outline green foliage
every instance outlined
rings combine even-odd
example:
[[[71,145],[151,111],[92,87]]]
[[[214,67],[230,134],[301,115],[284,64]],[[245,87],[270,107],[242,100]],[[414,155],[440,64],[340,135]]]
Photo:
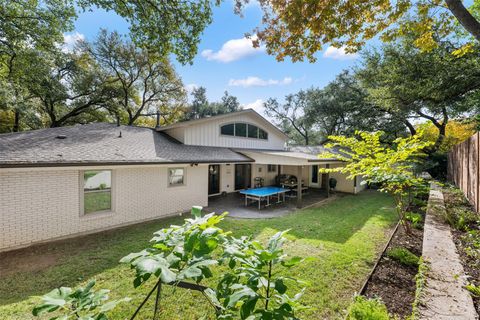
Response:
[[[462,236],[462,241],[464,244],[464,248],[465,252],[471,259],[475,265],[473,266],[480,269],[480,230],[469,230],[466,234]]]
[[[418,308],[420,304],[426,284],[426,280],[429,269],[429,266],[421,257],[419,261],[418,272],[415,277],[416,285],[415,297],[414,301],[412,305],[412,314],[406,320],[416,320],[419,316],[419,312]]]
[[[194,88],[191,94],[192,98],[192,101],[188,107],[183,120],[190,120],[202,118],[239,111],[242,109],[238,100],[235,96],[231,96],[226,90],[220,102],[212,102],[208,101],[206,94],[206,88],[201,86],[197,88]]]
[[[452,56],[451,52],[456,48],[450,43],[441,43],[439,47],[427,53],[414,48],[409,42],[402,42],[383,46],[380,50],[365,51],[363,65],[356,73],[368,95],[371,102],[379,108],[391,114],[393,118],[398,118],[405,122],[418,117],[429,123],[419,127],[426,130],[425,139],[434,142],[429,148],[429,153],[446,150],[442,148],[449,143],[449,131],[447,127],[450,120],[468,113],[474,112],[478,105],[478,99],[479,85],[472,86],[472,82],[479,78],[480,63],[476,53],[469,53],[460,58]],[[414,134],[415,128],[409,130]]]
[[[359,295],[355,295],[353,303],[349,307],[347,312],[348,312],[346,319],[349,320],[389,320],[390,318],[388,311],[384,303],[379,299],[367,299],[366,297]]]
[[[56,315],[49,319],[56,320],[80,319],[103,320],[108,320],[107,313],[114,308],[120,303],[131,299],[127,298],[119,300],[112,300],[107,302],[109,290],[102,289],[97,291],[93,290],[96,281],[91,281],[84,287],[79,288],[74,291],[70,288],[66,287],[55,289],[42,297],[42,303],[34,308],[32,312],[34,316],[40,316],[46,313],[56,312]]]
[[[406,266],[418,266],[420,261],[420,258],[407,249],[405,248],[400,248],[396,247],[398,248],[394,248],[387,251],[387,256],[392,259]]]
[[[422,225],[423,219],[422,215],[414,212],[406,212],[405,217],[406,220],[410,222],[413,228],[418,229],[422,229]]]
[[[300,311],[296,317],[303,319],[339,318],[341,311],[347,308],[350,302],[352,285],[361,286],[361,281],[367,277],[375,258],[374,249],[383,246],[386,240],[384,235],[396,224],[391,198],[378,192],[364,192],[357,195],[349,195],[319,207],[301,210],[295,214],[269,219],[224,219],[219,226],[225,230],[231,230],[235,236],[250,235],[264,244],[278,230],[284,230],[296,226],[289,232],[288,241],[284,246],[285,252],[292,256],[315,256],[315,261],[307,261],[286,271],[284,275],[304,280],[312,284],[307,287],[301,301],[308,306],[315,306],[315,309]],[[52,244],[46,244],[44,252],[37,252],[29,259],[33,261],[39,257],[56,256],[56,262],[44,267],[39,274],[37,268],[20,271],[6,261],[0,262],[2,270],[0,285],[0,313],[4,319],[30,319],[33,306],[40,302],[37,296],[48,292],[57,285],[60,278],[65,286],[75,287],[81,282],[95,278],[102,283],[100,287],[112,289],[111,298],[130,296],[132,301],[115,308],[109,316],[114,319],[130,319],[137,306],[152,288],[155,282],[134,288],[132,284],[133,274],[127,265],[118,263],[119,257],[142,250],[147,246],[153,232],[171,225],[182,225],[184,218],[176,216],[124,227],[114,232],[106,232]],[[203,296],[196,293],[190,294],[175,286],[163,285],[160,304],[162,319],[190,319],[215,318],[215,309],[207,305]],[[224,265],[211,268],[215,276],[201,283],[213,288],[228,266]],[[148,318],[151,310],[144,310],[138,318]],[[292,284],[292,293],[302,287]],[[343,268],[346,264],[353,268]],[[149,302],[145,307],[153,306]]]
[[[466,289],[475,297],[480,298],[480,286],[478,286],[472,283],[470,283],[466,285]]]
[[[333,158],[344,162],[344,166],[333,168],[321,168],[320,173],[339,172],[346,174],[348,179],[353,179],[357,176],[363,176],[363,183],[379,184],[381,187],[380,191],[386,192],[392,196],[396,204],[397,213],[404,228],[409,233],[409,224],[404,217],[410,203],[410,194],[428,189],[428,184],[423,178],[415,176],[414,165],[425,155],[423,151],[426,147],[430,146],[431,142],[423,141],[421,133],[407,138],[398,138],[393,142],[393,146],[383,144],[380,139],[384,132],[371,132],[357,131],[353,137],[337,136],[330,136],[331,143],[327,143],[326,147],[336,152],[324,152],[318,157],[325,158]]]
[[[270,238],[266,246],[259,242],[247,237],[237,238],[231,237],[225,244],[222,262],[228,265],[229,271],[225,273],[217,286],[216,290],[210,290],[206,293],[221,308],[217,319],[235,319],[239,314],[241,319],[295,319],[296,312],[306,308],[299,301],[303,294],[303,290],[292,296],[287,293],[289,284],[299,282],[293,278],[284,276],[283,269],[289,269],[303,262],[305,259],[298,257],[287,258],[282,247],[286,240],[284,236],[286,231],[277,233]]]
[[[305,260],[299,257],[287,258],[283,251],[282,246],[286,239],[283,236],[286,232],[279,232],[272,237],[266,246],[247,237],[237,238],[228,235],[216,226],[226,214],[217,216],[213,213],[202,216],[200,207],[193,207],[192,211],[193,219],[186,219],[182,226],[173,226],[156,232],[152,241],[152,246],[140,252],[130,254],[121,259],[121,263],[129,263],[136,272],[133,286],[138,287],[154,275],[164,283],[171,284],[185,280],[193,280],[197,283],[213,276],[211,266],[221,263],[228,265],[229,271],[224,273],[215,290],[209,289],[205,292],[211,303],[218,308],[217,315],[218,319],[232,319],[240,315],[240,319],[292,319],[296,311],[306,308],[299,303],[303,291],[292,297],[287,294],[287,282],[297,280],[279,275],[278,267],[289,269]],[[221,259],[217,259],[212,255],[217,248],[220,249]]]
[[[463,231],[468,231],[470,228],[470,226],[477,222],[479,219],[478,215],[469,208],[460,206],[461,207],[450,207],[446,212],[444,218],[447,223],[452,227],[458,230]]]
[[[211,266],[219,262],[212,257],[213,252],[224,240],[225,235],[222,229],[215,226],[225,217],[226,213],[218,216],[214,213],[208,214],[202,217],[201,212],[202,207],[193,207],[192,212],[193,218],[185,220],[185,223],[181,226],[173,226],[155,232],[154,236],[151,240],[151,246],[139,252],[129,254],[121,259],[120,263],[129,263],[136,272],[134,283],[135,288],[139,286],[149,279],[152,275],[158,278],[164,283],[172,283],[184,280],[193,280],[198,283],[205,278],[208,278],[212,276]]]

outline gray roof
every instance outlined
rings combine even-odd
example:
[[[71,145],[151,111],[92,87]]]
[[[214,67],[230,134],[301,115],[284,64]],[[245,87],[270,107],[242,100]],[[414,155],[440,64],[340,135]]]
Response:
[[[211,163],[234,162],[251,162],[251,159],[228,148],[184,145],[166,134],[149,128],[130,126],[118,126],[114,124],[102,123],[94,123],[85,125],[77,125],[70,127],[50,128],[17,133],[0,134],[0,167],[68,166],[79,165],[91,165],[152,164],[175,163]]]

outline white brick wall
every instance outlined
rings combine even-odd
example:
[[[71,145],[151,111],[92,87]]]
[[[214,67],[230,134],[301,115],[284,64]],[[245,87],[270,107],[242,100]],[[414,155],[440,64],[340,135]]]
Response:
[[[140,221],[158,218],[189,210],[194,205],[206,206],[208,201],[208,183],[207,166],[186,167],[186,186],[167,187],[167,167],[112,168],[114,176],[113,197],[115,212],[83,215],[80,214],[80,193],[79,170],[45,170],[33,169],[29,171],[0,171],[0,251],[29,245],[34,243],[71,235],[91,232]]]

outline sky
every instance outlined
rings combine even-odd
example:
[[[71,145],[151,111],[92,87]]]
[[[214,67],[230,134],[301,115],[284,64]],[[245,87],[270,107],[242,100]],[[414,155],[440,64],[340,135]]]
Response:
[[[251,40],[245,39],[245,33],[250,32],[260,23],[261,15],[261,9],[254,3],[249,5],[245,8],[243,18],[233,13],[233,1],[228,0],[223,2],[221,6],[214,9],[213,23],[207,27],[202,36],[198,52],[192,65],[181,65],[172,57],[175,67],[188,91],[199,86],[204,86],[207,90],[207,96],[210,101],[219,101],[225,90],[237,97],[244,108],[253,108],[258,112],[263,113],[262,103],[271,97],[281,100],[288,94],[312,87],[323,87],[343,70],[352,67],[358,60],[358,55],[347,55],[341,48],[325,47],[323,51],[317,54],[318,58],[315,63],[303,62],[293,63],[287,60],[280,62],[276,61],[275,57],[267,55],[264,48],[252,48]],[[91,12],[81,13],[75,24],[75,31],[65,35],[66,45],[70,45],[78,38],[93,40],[101,28],[128,34],[128,24],[120,17],[111,12],[96,9]]]

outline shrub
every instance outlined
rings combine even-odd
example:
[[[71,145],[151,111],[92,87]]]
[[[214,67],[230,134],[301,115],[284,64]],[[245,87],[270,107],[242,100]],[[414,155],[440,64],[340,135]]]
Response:
[[[390,318],[388,311],[386,307],[383,302],[379,299],[368,299],[364,296],[356,295],[353,302],[348,308],[347,320],[389,320]]]
[[[392,259],[406,266],[418,266],[419,264],[419,257],[412,253],[412,252],[405,248],[394,248],[387,251],[387,256]]]
[[[97,291],[93,290],[96,281],[90,281],[86,287],[80,288],[74,291],[70,288],[66,287],[57,288],[42,297],[42,304],[35,307],[32,312],[34,316],[39,316],[45,313],[59,312],[63,315],[59,316],[50,317],[51,320],[60,319],[64,320],[75,319],[85,319],[108,320],[107,313],[114,308],[121,302],[131,300],[127,297],[120,300],[114,300],[107,302],[109,290],[101,289]]]
[[[422,215],[419,214],[414,212],[407,212],[405,216],[406,220],[410,222],[414,229],[422,229],[422,225],[423,219]]]
[[[478,217],[470,208],[462,206],[453,206],[446,209],[445,220],[451,227],[461,231],[468,231],[470,228],[470,226],[476,223],[478,219]]]

